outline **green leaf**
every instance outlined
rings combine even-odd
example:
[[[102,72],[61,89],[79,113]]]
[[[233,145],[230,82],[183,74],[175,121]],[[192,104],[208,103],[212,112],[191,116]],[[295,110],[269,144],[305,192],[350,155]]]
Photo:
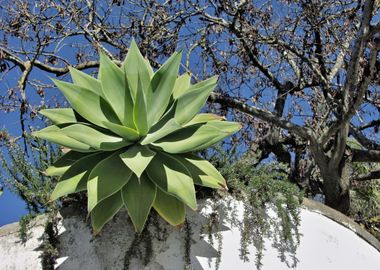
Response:
[[[119,156],[120,152],[116,152],[96,165],[90,174],[89,179],[87,183],[88,197],[88,211],[90,212],[98,203],[114,194],[119,191],[129,180],[132,174],[132,172],[123,162]]]
[[[205,123],[210,121],[219,120],[223,120],[224,118],[224,117],[217,115],[209,113],[202,113],[195,115],[193,119],[192,119],[184,125],[183,126],[185,127],[198,124]]]
[[[174,118],[172,118],[164,124],[161,128],[157,130],[147,134],[147,135],[141,142],[142,145],[145,145],[150,144],[164,137],[177,130],[181,129],[181,125],[178,124]]]
[[[177,105],[175,113],[175,118],[179,124],[183,124],[187,122],[195,116],[202,108],[205,104],[210,94],[214,89],[216,85],[217,81],[217,77],[215,76],[192,86],[186,91],[186,93],[179,97],[177,101]]]
[[[221,131],[221,132],[220,136],[215,138],[200,145],[193,150],[197,151],[205,149],[218,142],[221,141],[240,130],[242,126],[241,125],[241,124],[236,122],[222,121],[211,121],[207,123],[210,127],[214,127]]]
[[[111,151],[119,149],[123,147],[131,144],[131,143],[117,136],[107,135],[87,125],[79,124],[74,124],[61,129],[62,132],[69,137],[74,139],[80,142],[90,145],[93,149],[107,151]]]
[[[99,80],[91,76],[72,67],[69,67],[70,74],[74,83],[95,93],[96,95],[104,97],[101,84]]]
[[[60,179],[51,195],[50,200],[55,200],[61,197],[69,194],[86,190],[87,186],[87,181],[90,173],[93,168],[102,160],[107,157],[107,153],[95,153],[86,156],[78,160],[64,173]]]
[[[39,111],[39,113],[43,115],[49,119],[55,124],[74,123],[78,122],[78,120],[73,109],[69,108],[58,108],[54,109],[44,109]]]
[[[165,153],[158,152],[152,160],[146,170],[149,177],[156,185],[164,191],[176,197],[193,209],[197,208],[194,185],[193,181],[188,171],[185,166],[169,155]]]
[[[182,53],[174,53],[161,67],[160,69],[156,71],[151,81],[150,88],[149,86],[147,97],[148,118],[149,126],[151,126],[157,122],[165,112],[170,101],[170,99],[177,76],[181,59]]]
[[[138,132],[135,130],[131,128],[124,126],[116,124],[109,122],[103,122],[103,123],[109,130],[118,135],[129,141],[134,141],[138,140],[140,136]]]
[[[105,199],[94,208],[91,213],[91,221],[95,236],[97,234],[98,234],[105,224],[112,219],[113,216],[122,208],[123,204],[123,202],[121,197],[121,193],[120,191],[116,193]]]
[[[186,211],[184,203],[183,203],[175,197],[168,194],[158,188],[156,193],[156,197],[153,206],[160,216],[167,221],[170,225],[176,226],[184,223],[185,219]]]
[[[61,131],[61,129],[57,126],[53,125],[39,131],[32,133],[32,136],[35,136],[42,139],[52,141],[50,142],[56,143],[63,146],[79,152],[95,152],[96,150],[89,145],[69,137]]]
[[[204,149],[208,147],[238,131],[241,127],[239,123],[230,122],[224,121],[211,121],[204,124],[193,125],[179,130],[163,138],[156,142],[151,144],[162,149],[166,152],[171,153],[183,153],[195,151]]]
[[[170,118],[170,115],[167,120],[163,118],[155,125],[141,142],[142,145],[150,144],[157,141],[162,138],[172,133],[185,127],[202,123],[215,120],[220,120],[224,118],[213,114],[206,113],[202,113],[195,116],[194,118],[184,125],[180,125],[175,118]]]
[[[134,174],[128,183],[123,187],[121,192],[123,201],[127,209],[135,228],[137,232],[141,232],[143,229],[148,216],[156,196],[156,185],[151,182],[147,176],[143,175],[138,179]]]
[[[124,71],[128,81],[133,98],[135,99],[137,95],[139,85],[138,81],[140,77],[143,90],[145,94],[147,93],[151,78],[153,74],[153,71],[150,65],[148,60],[143,57],[137,46],[136,41],[132,40],[130,47],[128,51],[127,56],[123,64]]]
[[[128,167],[131,170],[140,178],[140,177],[147,167],[155,155],[156,153],[151,150],[146,146],[143,146],[135,145],[131,147],[126,151],[119,156],[122,160]]]
[[[142,83],[140,79],[140,76],[138,76],[138,87],[133,112],[133,117],[135,125],[137,128],[139,134],[143,136],[147,134],[149,128],[148,125],[147,112],[145,96],[143,89]]]
[[[226,183],[225,179],[223,177],[213,165],[209,162],[193,154],[186,154],[184,155],[171,155],[176,159],[184,165],[190,173],[195,184],[198,185],[218,189],[228,189]]]
[[[66,153],[50,166],[49,166],[45,172],[47,176],[60,176],[64,174],[70,167],[72,165],[77,161],[82,158],[90,154],[86,153],[77,152],[72,150]]]
[[[52,80],[57,86],[61,91],[67,99],[75,111],[79,113],[83,117],[89,121],[101,127],[106,127],[102,124],[105,120],[107,122],[120,123],[115,113],[107,102],[103,98],[87,89],[73,84],[53,79]]]
[[[150,128],[149,132],[141,142],[142,145],[146,145],[158,140],[175,131],[181,128],[181,126],[175,121],[174,116],[176,104],[175,102],[171,107],[157,123],[151,128]]]
[[[172,94],[174,99],[177,99],[185,93],[189,89],[190,85],[191,77],[189,73],[185,73],[183,74],[177,78],[175,83],[173,92]]]
[[[104,95],[111,106],[122,123],[130,128],[134,128],[133,117],[133,101],[125,75],[122,69],[121,69],[110,59],[102,52],[100,52],[100,79]]]

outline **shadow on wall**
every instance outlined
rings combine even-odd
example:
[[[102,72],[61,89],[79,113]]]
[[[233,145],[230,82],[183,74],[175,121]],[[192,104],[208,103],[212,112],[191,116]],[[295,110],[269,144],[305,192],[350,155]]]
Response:
[[[63,220],[59,237],[59,251],[60,257],[57,261],[59,268],[64,270],[79,269],[83,270],[124,269],[163,269],[167,270],[188,269],[200,270],[207,269],[255,269],[258,254],[252,246],[252,242],[263,237],[252,231],[246,244],[247,251],[241,249],[243,205],[235,200],[217,201],[208,200],[199,205],[201,210],[199,212],[187,211],[187,222],[180,228],[175,228],[169,225],[156,215],[151,215],[148,221],[146,230],[139,236],[135,232],[126,212],[120,212],[96,237],[92,236],[89,221],[72,208],[64,209],[61,213]],[[286,262],[280,264],[287,269],[296,264],[297,258],[288,251],[295,249],[277,241],[272,241],[272,250],[276,250],[275,260]]]

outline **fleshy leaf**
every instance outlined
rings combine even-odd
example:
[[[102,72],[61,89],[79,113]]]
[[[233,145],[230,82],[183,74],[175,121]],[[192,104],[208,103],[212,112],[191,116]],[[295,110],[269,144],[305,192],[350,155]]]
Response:
[[[156,196],[156,185],[151,182],[149,178],[144,175],[142,175],[139,180],[134,174],[127,184],[123,187],[121,192],[123,201],[127,209],[136,230],[136,231],[141,232],[143,229],[148,216]]]
[[[208,147],[238,131],[241,127],[239,123],[230,122],[224,121],[211,121],[204,124],[195,125],[183,128],[167,136],[152,144],[153,145],[162,148],[165,152],[172,153],[184,153],[194,151],[201,150]]]
[[[123,66],[130,88],[130,90],[134,99],[136,98],[138,89],[138,77],[140,78],[142,86],[144,93],[146,93],[150,83],[150,79],[153,74],[153,70],[150,66],[149,61],[143,57],[138,48],[136,43],[133,39],[130,46],[128,51],[127,56],[123,64]]]
[[[107,222],[112,219],[113,216],[122,208],[123,204],[123,202],[121,197],[121,193],[120,191],[105,199],[94,208],[91,213],[91,221],[93,229],[95,234],[99,233],[100,231]]]
[[[195,116],[201,109],[205,104],[210,94],[214,89],[216,85],[217,81],[217,77],[215,76],[198,84],[192,85],[186,92],[186,93],[179,97],[177,101],[177,105],[175,113],[175,118],[179,124],[183,124],[187,122]]]
[[[32,135],[42,139],[50,141],[79,152],[95,152],[96,150],[89,145],[69,137],[60,130],[62,129],[57,126],[53,125],[40,130],[35,132]]]
[[[96,95],[104,97],[101,84],[99,80],[87,74],[72,67],[69,67],[70,74],[74,83],[95,93]]]
[[[83,117],[89,121],[101,127],[105,127],[101,122],[108,121],[115,123],[120,123],[115,113],[107,102],[103,98],[89,90],[85,88],[73,84],[58,80],[52,79],[53,81],[61,91],[67,99],[75,111],[79,113]]]
[[[122,69],[121,69],[110,59],[102,52],[100,52],[100,79],[102,87],[102,90],[106,99],[109,103],[122,123],[130,128],[134,128],[133,117],[133,101],[125,75]]]
[[[146,103],[145,94],[143,90],[142,81],[140,80],[140,76],[138,76],[138,89],[133,110],[133,116],[134,122],[139,134],[143,136],[147,134],[149,127],[148,128],[147,110]]]
[[[165,112],[170,101],[170,99],[177,76],[182,54],[180,53],[174,53],[155,73],[152,79],[151,78],[151,83],[147,92],[147,97],[148,118],[149,126],[151,126],[157,122]]]
[[[45,172],[47,176],[60,176],[64,174],[70,167],[72,165],[77,161],[82,158],[90,154],[78,152],[71,150],[58,159],[53,165],[49,166]]]
[[[217,115],[210,113],[202,113],[195,115],[193,119],[192,119],[183,126],[185,127],[198,124],[205,123],[211,121],[219,120],[223,120],[225,118],[222,116]]]
[[[103,152],[88,155],[78,160],[64,173],[60,179],[51,195],[51,200],[55,200],[61,197],[69,194],[86,190],[88,177],[92,169],[102,160],[108,155]]]
[[[193,181],[188,171],[185,166],[169,155],[165,153],[158,152],[152,160],[146,170],[149,177],[156,185],[164,191],[176,197],[193,209],[197,208],[194,185]]]
[[[181,129],[181,125],[178,124],[174,118],[168,121],[159,129],[158,130],[148,134],[147,135],[142,141],[141,143],[142,145],[146,145],[156,141],[168,135],[173,132],[178,130]]]
[[[143,146],[135,145],[131,147],[126,151],[119,156],[126,165],[131,170],[138,176],[136,177],[140,177],[156,154],[155,152],[151,150],[146,146]]]
[[[184,125],[180,125],[175,118],[161,119],[155,126],[153,126],[151,130],[141,142],[142,145],[146,145],[155,142],[164,137],[176,131],[188,126],[204,123],[215,120],[220,120],[224,118],[214,114],[206,113],[202,113],[195,116],[194,118]]]
[[[137,140],[140,136],[137,131],[131,128],[124,126],[116,124],[109,122],[103,122],[103,123],[109,130],[125,139],[129,141],[133,141]]]
[[[150,128],[149,132],[141,142],[142,145],[146,145],[156,141],[177,130],[181,128],[181,126],[175,121],[174,116],[175,111],[176,103],[175,103],[171,105],[171,106],[159,121],[154,125]]]
[[[223,177],[218,171],[211,163],[206,160],[199,157],[193,154],[186,154],[184,155],[173,155],[173,157],[183,164],[187,169],[189,171],[194,182],[197,185],[218,189],[227,189],[226,181]]]
[[[74,139],[80,142],[90,145],[93,149],[107,151],[111,151],[116,150],[123,147],[131,144],[131,143],[117,136],[109,135],[103,133],[87,125],[79,124],[74,124],[61,129],[62,132],[69,137]]]
[[[177,99],[185,93],[189,89],[190,85],[191,77],[189,73],[185,73],[183,74],[177,78],[174,87],[173,94],[172,94],[174,99]]]
[[[96,165],[90,174],[89,179],[87,183],[88,197],[88,210],[89,212],[99,203],[103,200],[109,197],[119,191],[130,179],[132,172],[123,162],[119,156],[120,152],[116,152]]]
[[[58,108],[54,109],[44,109],[39,111],[39,113],[43,115],[53,122],[55,124],[73,123],[78,122],[78,120],[73,109],[69,108]]]
[[[160,216],[166,220],[170,225],[176,226],[184,223],[186,213],[185,204],[179,200],[175,197],[168,194],[158,188],[157,187],[156,197],[153,205],[154,209],[158,212]]]

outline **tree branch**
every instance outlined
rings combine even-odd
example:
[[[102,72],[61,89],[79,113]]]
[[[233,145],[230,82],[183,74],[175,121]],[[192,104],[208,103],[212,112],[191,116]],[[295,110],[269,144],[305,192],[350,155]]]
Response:
[[[351,149],[352,155],[352,162],[380,162],[380,151],[378,150],[367,150],[355,149]]]
[[[365,181],[369,180],[380,179],[380,170],[376,170],[378,171],[372,171],[368,173],[362,174],[358,176],[353,180],[355,181]]]
[[[312,130],[307,127],[300,126],[290,122],[273,114],[269,112],[253,106],[248,105],[237,99],[228,96],[213,92],[209,98],[209,102],[215,102],[240,111],[247,114],[282,128],[300,137],[305,140],[309,141],[313,135]]]

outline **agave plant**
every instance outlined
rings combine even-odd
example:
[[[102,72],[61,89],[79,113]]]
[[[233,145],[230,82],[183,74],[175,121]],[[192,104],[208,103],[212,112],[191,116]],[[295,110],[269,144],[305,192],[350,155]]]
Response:
[[[73,108],[44,109],[39,112],[50,120],[54,124],[34,133],[34,135],[71,149],[46,171],[48,175],[61,177],[51,195],[51,199],[55,200],[68,194],[87,190],[88,198],[88,209],[95,234],[125,205],[136,231],[141,232],[152,207],[170,224],[178,225],[184,222],[186,205],[193,209],[197,208],[194,184],[217,189],[226,189],[226,182],[219,172],[207,161],[193,153],[204,149],[234,133],[240,129],[239,123],[224,121],[223,117],[208,113],[199,113],[217,82],[217,78],[213,77],[192,85],[188,73],[178,76],[181,53],[174,53],[155,73],[149,63],[141,54],[134,40],[121,68],[100,51],[100,65],[98,79],[70,67],[73,83],[52,79]]]

